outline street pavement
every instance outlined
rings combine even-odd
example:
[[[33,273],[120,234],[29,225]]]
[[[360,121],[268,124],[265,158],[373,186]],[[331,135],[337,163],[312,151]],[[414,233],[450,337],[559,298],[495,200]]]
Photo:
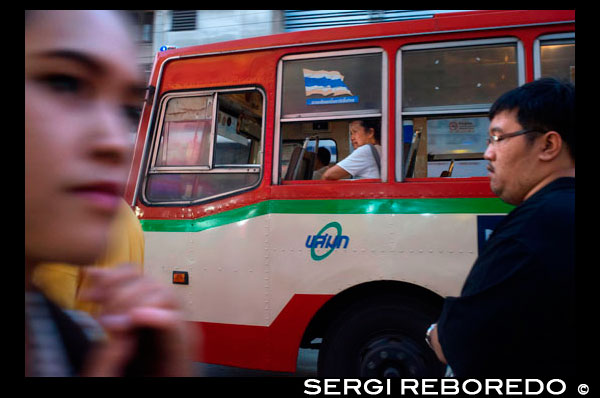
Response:
[[[296,373],[266,371],[247,369],[236,368],[227,366],[216,365],[197,362],[194,365],[194,375],[198,377],[312,377],[316,376],[316,367],[318,355],[318,350],[310,349],[301,349],[298,356],[297,369]]]

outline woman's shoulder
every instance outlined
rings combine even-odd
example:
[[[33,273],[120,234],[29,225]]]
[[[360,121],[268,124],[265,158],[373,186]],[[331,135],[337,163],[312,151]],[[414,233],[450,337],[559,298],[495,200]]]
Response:
[[[365,144],[354,150],[351,155],[357,153],[356,157],[357,156],[368,153],[371,153],[371,148],[370,150],[369,144]]]

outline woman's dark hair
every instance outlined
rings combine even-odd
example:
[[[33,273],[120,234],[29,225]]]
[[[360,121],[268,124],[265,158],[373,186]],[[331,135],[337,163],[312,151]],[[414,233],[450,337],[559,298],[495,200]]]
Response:
[[[490,121],[500,112],[517,110],[517,120],[524,129],[536,130],[542,133],[555,130],[566,144],[574,161],[575,158],[575,140],[574,136],[575,118],[575,86],[567,82],[563,82],[553,78],[542,78],[511,90],[499,97],[492,106],[489,112]],[[536,138],[536,134],[527,138],[532,140]]]
[[[374,131],[374,136],[375,140],[379,143],[381,142],[381,127],[380,129],[381,124],[380,119],[376,118],[377,119],[360,119],[352,120],[351,123],[353,122],[357,122],[367,131],[372,128]]]

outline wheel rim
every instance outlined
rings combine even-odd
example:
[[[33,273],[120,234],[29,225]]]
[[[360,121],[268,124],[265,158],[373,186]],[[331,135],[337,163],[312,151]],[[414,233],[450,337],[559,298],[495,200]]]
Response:
[[[361,351],[360,360],[360,373],[361,377],[383,378],[400,377],[409,377],[414,378],[424,374],[426,370],[426,363],[422,353],[422,348],[411,339],[407,337],[396,334],[388,334],[386,335],[380,335],[370,340]]]

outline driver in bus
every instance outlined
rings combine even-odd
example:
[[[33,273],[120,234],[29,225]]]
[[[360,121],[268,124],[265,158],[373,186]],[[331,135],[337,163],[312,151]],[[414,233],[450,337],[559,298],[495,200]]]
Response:
[[[380,178],[380,171],[378,165],[382,149],[380,143],[381,132],[380,129],[380,121],[377,119],[366,119],[364,120],[354,120],[349,125],[351,140],[354,150],[350,155],[327,170],[323,175],[322,180],[335,180],[351,178],[356,179]]]

